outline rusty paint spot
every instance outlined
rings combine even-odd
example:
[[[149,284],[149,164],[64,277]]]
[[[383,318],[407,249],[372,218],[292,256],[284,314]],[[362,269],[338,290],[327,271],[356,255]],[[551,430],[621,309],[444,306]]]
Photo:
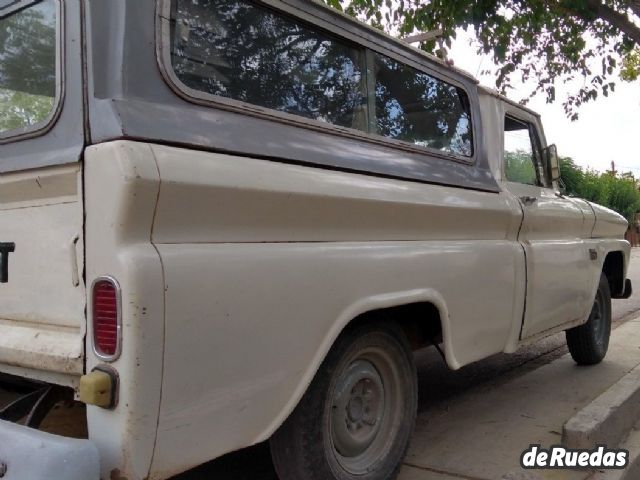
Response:
[[[121,475],[121,474],[120,470],[116,468],[117,469],[113,469],[110,473],[110,480],[128,480],[128,478]]]

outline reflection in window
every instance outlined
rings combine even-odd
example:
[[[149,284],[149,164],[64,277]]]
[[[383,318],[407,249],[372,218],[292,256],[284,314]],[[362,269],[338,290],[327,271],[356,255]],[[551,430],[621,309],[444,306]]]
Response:
[[[382,55],[375,54],[375,71],[376,79],[375,94],[377,133],[383,136],[406,141],[422,146],[466,156],[473,155],[471,121],[469,101],[465,92],[456,87]]]
[[[54,0],[45,0],[0,20],[0,133],[28,128],[45,121],[50,115],[54,107],[56,92],[56,4]]]
[[[174,71],[182,82],[193,89],[350,128],[366,129],[366,111],[364,99],[364,56],[362,50],[351,47],[323,33],[317,32],[286,17],[241,0],[176,0],[173,5],[171,54]]]
[[[195,90],[382,136],[445,152],[469,157],[473,155],[473,141],[469,98],[462,89],[383,56],[355,46],[273,10],[245,0],[173,0],[171,14],[171,61],[175,73],[182,83]]]
[[[538,181],[536,173],[534,152],[532,145],[531,133],[529,124],[509,117],[505,117],[504,148],[505,174],[508,181],[524,184],[533,185],[537,185]]]

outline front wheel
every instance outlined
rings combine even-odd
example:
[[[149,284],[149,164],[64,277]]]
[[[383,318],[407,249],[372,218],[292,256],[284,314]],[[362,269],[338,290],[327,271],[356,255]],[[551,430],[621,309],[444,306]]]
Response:
[[[280,480],[390,480],[395,479],[408,446],[417,411],[417,387],[416,372],[411,350],[403,331],[394,324],[376,323],[350,329],[341,335],[323,363],[299,405],[270,441],[273,461]]]
[[[607,353],[611,329],[611,298],[609,284],[605,275],[601,274],[598,288],[592,309],[588,321],[583,325],[567,330],[566,335],[567,344],[572,357],[579,365],[593,365],[601,362]]]

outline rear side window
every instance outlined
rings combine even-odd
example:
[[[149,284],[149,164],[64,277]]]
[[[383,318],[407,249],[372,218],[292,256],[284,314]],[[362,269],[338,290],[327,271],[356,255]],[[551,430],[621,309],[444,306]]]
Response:
[[[375,96],[377,133],[383,136],[413,143],[417,145],[470,157],[473,153],[473,147],[469,99],[464,91],[452,85],[382,55],[374,54],[375,62]]]
[[[174,6],[174,18],[171,54],[174,71],[183,83],[193,89],[345,127],[360,129],[366,128],[366,113],[364,107],[364,52],[323,33],[317,32],[286,17],[244,1],[226,0],[176,0]]]
[[[45,124],[54,112],[57,88],[56,72],[57,30],[57,5],[55,0],[45,0],[4,16],[0,8],[0,136],[9,136],[29,131]]]
[[[376,135],[459,156],[473,157],[473,141],[470,104],[467,94],[460,88],[387,57],[341,39],[289,16],[245,0],[172,0],[171,4],[169,53],[174,74],[189,89]]]

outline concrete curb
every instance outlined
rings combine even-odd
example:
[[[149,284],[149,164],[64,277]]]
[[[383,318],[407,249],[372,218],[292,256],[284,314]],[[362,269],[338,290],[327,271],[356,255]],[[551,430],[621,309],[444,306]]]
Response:
[[[640,431],[633,430],[627,442],[621,446],[629,451],[629,464],[623,473],[621,480],[637,480],[640,476]]]
[[[629,451],[629,465],[623,470],[613,470],[599,471],[589,480],[637,480],[640,476],[640,430],[636,430],[637,426],[631,432],[625,441],[619,447]]]
[[[636,457],[633,463],[629,465],[629,467],[625,470],[623,475],[619,480],[637,480],[640,475],[640,457]]]
[[[584,408],[574,415],[563,427],[562,443],[565,447],[575,449],[591,449],[600,444],[613,448],[618,445],[631,430],[640,417],[640,365],[632,370]]]

